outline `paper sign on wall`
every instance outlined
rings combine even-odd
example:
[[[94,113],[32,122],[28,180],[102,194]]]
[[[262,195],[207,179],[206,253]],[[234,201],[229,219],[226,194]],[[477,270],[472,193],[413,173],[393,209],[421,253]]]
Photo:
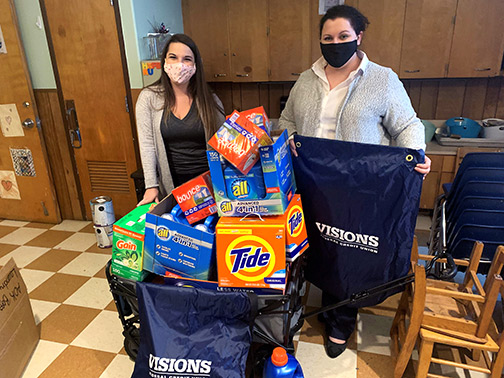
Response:
[[[346,2],[343,0],[319,0],[319,15],[323,15],[326,13],[328,9],[334,6],[341,5],[342,5]]]
[[[20,200],[21,199],[17,181],[15,176],[14,171],[0,171],[0,198],[5,199],[16,199]]]
[[[2,30],[0,25],[0,54],[7,54],[7,51],[3,35]]]
[[[0,126],[2,133],[5,137],[15,137],[24,136],[24,132],[21,123],[19,115],[15,104],[0,104]]]
[[[11,158],[12,158],[15,174],[18,176],[26,176],[35,177],[36,175],[32,153],[29,149],[18,149],[10,148]]]

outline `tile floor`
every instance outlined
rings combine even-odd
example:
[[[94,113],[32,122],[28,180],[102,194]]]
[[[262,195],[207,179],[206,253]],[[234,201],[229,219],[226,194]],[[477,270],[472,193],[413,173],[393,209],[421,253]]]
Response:
[[[68,377],[91,378],[126,378],[131,376],[134,364],[124,351],[122,329],[104,272],[104,268],[110,256],[110,249],[98,249],[91,222],[65,221],[58,225],[2,220],[0,224],[0,267],[13,257],[20,269],[27,286],[35,318],[40,327],[41,339],[24,373],[23,378],[59,378]],[[296,355],[302,366],[306,378],[335,377],[392,377],[394,363],[390,355],[388,334],[398,299],[398,294],[375,307],[360,309],[357,327],[347,350],[336,360],[329,359],[324,352],[322,332],[323,328],[315,317],[307,319],[302,329],[295,337],[297,349]],[[320,292],[312,285],[307,296],[307,311],[320,305]],[[433,367],[432,372],[453,377],[466,377],[462,371],[447,367]],[[419,219],[418,226],[425,229],[431,222],[427,219]],[[411,363],[405,376],[414,377],[414,369]],[[483,377],[478,373],[473,373],[471,377]]]

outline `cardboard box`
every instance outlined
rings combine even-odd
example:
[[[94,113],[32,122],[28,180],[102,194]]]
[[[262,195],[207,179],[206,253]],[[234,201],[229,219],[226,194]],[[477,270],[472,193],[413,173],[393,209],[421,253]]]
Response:
[[[40,337],[39,330],[36,325],[30,303],[26,286],[13,259],[10,259],[0,272],[0,377],[16,378],[20,377],[36,346]]]
[[[216,232],[218,282],[221,287],[263,288],[268,289],[284,290],[286,284],[285,223],[284,219],[279,217],[266,217],[262,219],[253,217],[240,219],[235,217],[221,217],[217,225]]]
[[[296,190],[296,185],[293,171],[287,132],[285,130],[272,145],[259,147],[261,164],[263,172],[266,194],[265,198],[254,200],[247,200],[233,199],[228,195],[223,170],[223,158],[217,151],[207,151],[207,154],[217,208],[219,216],[243,216],[249,213],[254,213],[262,215],[282,215],[285,211]]]
[[[289,206],[284,215],[279,216],[284,219],[286,228],[286,258],[288,262],[294,261],[303,253],[308,249],[308,243],[307,232],[300,194],[295,194],[289,205]]]
[[[113,235],[112,256],[111,269],[112,273],[128,279],[141,281],[149,274],[143,270],[144,241],[145,231],[145,222],[146,214],[152,205],[146,204],[136,208],[114,223],[113,228]]]
[[[170,212],[177,202],[172,194],[165,198],[146,215],[146,226],[144,250],[144,269],[159,275],[165,275],[169,270],[183,277],[207,280],[215,276],[215,250],[214,245],[215,233],[207,232],[161,217],[164,214]]]
[[[211,183],[210,172],[208,171],[172,190],[172,193],[184,214],[188,222],[191,224],[195,223],[217,212],[215,201],[213,195],[213,188]]]
[[[240,112],[240,115],[244,116],[250,121],[268,133],[269,136],[271,129],[271,124],[263,106],[260,106],[255,108],[247,110]]]
[[[245,175],[259,159],[259,154],[258,150],[260,145],[270,145],[272,141],[266,132],[235,110],[214,135],[210,139],[207,143]]]

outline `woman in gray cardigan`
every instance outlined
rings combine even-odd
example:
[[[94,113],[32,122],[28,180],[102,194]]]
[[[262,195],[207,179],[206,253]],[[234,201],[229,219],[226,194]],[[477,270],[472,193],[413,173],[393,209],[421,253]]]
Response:
[[[206,143],[224,121],[224,114],[222,104],[218,98],[212,94],[205,80],[202,61],[198,48],[191,38],[183,34],[176,34],[171,37],[163,51],[161,62],[163,69],[160,80],[141,91],[136,104],[136,116],[139,144],[146,190],[143,198],[138,205],[159,201],[176,187],[208,170],[208,164],[206,156]]]
[[[288,129],[290,135],[297,133],[301,135],[372,144],[394,145],[416,149],[425,149],[424,127],[416,115],[406,91],[395,73],[389,68],[383,67],[369,61],[363,51],[357,50],[368,22],[367,18],[353,7],[343,5],[330,8],[320,21],[321,52],[323,56],[313,64],[311,68],[303,72],[292,89],[279,121],[279,127]],[[347,340],[354,330],[357,313],[356,308],[344,306],[324,313],[319,319],[325,323],[327,336],[326,343],[326,351],[329,357],[335,358],[345,350]],[[415,170],[425,175],[430,171],[430,159],[426,156],[426,163],[416,165]],[[323,292],[322,301],[323,306],[338,302],[329,293]],[[296,155],[294,142],[291,138],[291,151]]]

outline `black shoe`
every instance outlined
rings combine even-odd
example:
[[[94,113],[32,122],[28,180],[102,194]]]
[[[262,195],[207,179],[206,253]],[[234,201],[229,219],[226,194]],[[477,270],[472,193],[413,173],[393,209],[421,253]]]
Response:
[[[329,336],[327,336],[326,349],[326,354],[331,358],[335,358],[342,354],[345,350],[347,346],[347,342],[343,343],[345,344],[340,344],[332,342],[329,338]]]

